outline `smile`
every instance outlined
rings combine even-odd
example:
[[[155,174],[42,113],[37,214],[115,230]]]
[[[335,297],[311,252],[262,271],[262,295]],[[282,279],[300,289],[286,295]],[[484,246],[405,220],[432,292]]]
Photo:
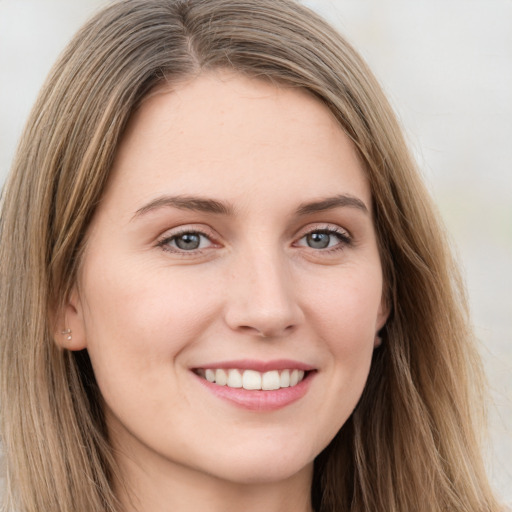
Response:
[[[226,386],[230,388],[242,388],[246,390],[257,390],[270,391],[297,386],[305,377],[305,371],[298,369],[270,370],[272,371],[261,372],[250,369],[243,370],[237,369],[199,369],[195,371],[199,376],[219,386]]]
[[[235,407],[258,412],[270,412],[284,408],[298,401],[306,395],[318,373],[318,369],[303,362],[286,359],[267,361],[242,359],[219,362],[211,362],[207,365],[201,365],[191,369],[197,380],[208,392]]]

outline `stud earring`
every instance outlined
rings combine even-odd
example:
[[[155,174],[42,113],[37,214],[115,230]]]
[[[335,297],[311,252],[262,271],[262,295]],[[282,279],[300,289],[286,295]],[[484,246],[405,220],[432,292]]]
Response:
[[[68,341],[71,341],[72,339],[72,333],[71,329],[66,329],[62,331],[61,330],[61,334],[65,336]]]

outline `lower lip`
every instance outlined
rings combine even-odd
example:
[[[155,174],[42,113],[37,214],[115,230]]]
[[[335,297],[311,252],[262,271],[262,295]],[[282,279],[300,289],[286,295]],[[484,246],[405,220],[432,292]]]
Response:
[[[231,388],[227,386],[220,386],[210,382],[198,375],[194,374],[205,387],[216,396],[238,407],[254,411],[274,411],[285,407],[301,399],[307,392],[316,372],[312,371],[307,373],[303,380],[295,386],[266,391],[260,390],[247,390],[243,388]]]

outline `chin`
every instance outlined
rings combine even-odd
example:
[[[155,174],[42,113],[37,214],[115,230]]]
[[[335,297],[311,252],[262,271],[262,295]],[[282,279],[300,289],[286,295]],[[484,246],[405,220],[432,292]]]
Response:
[[[314,455],[308,456],[305,449],[292,451],[282,446],[274,450],[267,450],[261,449],[252,453],[248,450],[238,450],[231,452],[229,456],[224,457],[209,468],[209,473],[218,478],[238,484],[254,485],[285,481],[301,473],[312,475]]]

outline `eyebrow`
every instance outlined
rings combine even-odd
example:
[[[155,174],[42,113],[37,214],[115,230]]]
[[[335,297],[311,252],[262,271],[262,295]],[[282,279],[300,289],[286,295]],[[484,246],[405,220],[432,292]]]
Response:
[[[353,196],[345,194],[341,194],[316,201],[302,204],[297,210],[297,214],[301,216],[325,211],[340,207],[348,207],[357,209],[367,214],[370,212],[363,201]]]
[[[184,210],[196,211],[231,216],[234,212],[234,208],[230,204],[213,199],[196,196],[171,196],[165,195],[157,198],[151,201],[136,211],[132,219],[142,216],[147,213],[165,207],[171,207]],[[368,214],[368,209],[362,200],[350,195],[342,194],[316,201],[301,204],[295,213],[300,216],[321,212],[341,207],[348,207],[355,208]]]
[[[212,199],[194,196],[169,196],[165,195],[157,198],[151,201],[136,211],[133,218],[139,217],[149,212],[165,207],[173,207],[178,209],[195,211],[226,215],[232,215],[234,210],[233,207],[228,204]]]

